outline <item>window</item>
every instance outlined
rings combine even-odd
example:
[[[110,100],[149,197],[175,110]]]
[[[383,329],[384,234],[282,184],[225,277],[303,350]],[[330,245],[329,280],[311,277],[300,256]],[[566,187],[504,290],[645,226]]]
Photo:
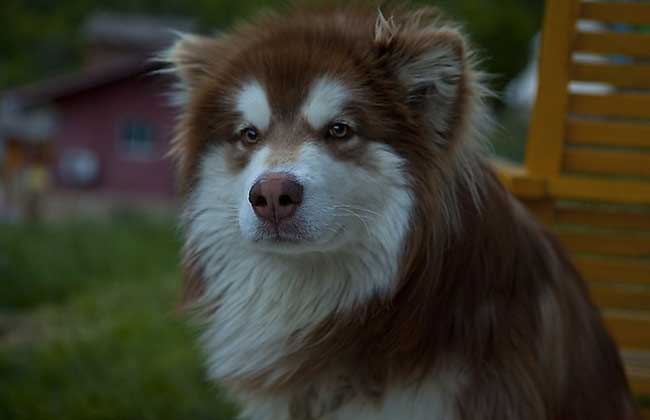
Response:
[[[151,159],[155,157],[154,132],[152,124],[142,120],[130,119],[125,122],[120,128],[119,137],[119,149],[126,158],[137,159]]]

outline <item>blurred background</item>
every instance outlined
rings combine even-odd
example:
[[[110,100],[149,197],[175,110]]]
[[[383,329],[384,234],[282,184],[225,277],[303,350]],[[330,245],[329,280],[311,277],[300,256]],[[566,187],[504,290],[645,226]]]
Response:
[[[167,0],[96,1],[4,0],[0,6],[0,261],[0,419],[231,419],[236,411],[217,386],[206,381],[195,342],[196,333],[174,310],[178,278],[178,234],[173,223],[177,205],[171,162],[165,158],[175,113],[166,103],[165,92],[170,81],[164,75],[151,75],[157,66],[146,60],[173,40],[172,30],[210,34],[227,29],[231,24],[281,1]],[[543,0],[442,0],[416,3],[437,5],[464,23],[492,78],[492,88],[502,96],[491,104],[500,124],[490,137],[496,153],[518,161],[523,155],[528,117],[535,90],[535,41],[543,11]]]

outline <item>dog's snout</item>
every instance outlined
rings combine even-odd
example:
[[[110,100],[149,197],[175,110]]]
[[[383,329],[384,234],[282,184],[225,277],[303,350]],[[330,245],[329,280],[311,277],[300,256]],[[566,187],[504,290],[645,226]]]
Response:
[[[252,187],[249,193],[249,200],[254,211],[258,217],[274,223],[277,223],[284,219],[291,217],[302,202],[303,196],[303,186],[294,179],[291,175],[284,173],[274,173],[266,176],[257,181]]]

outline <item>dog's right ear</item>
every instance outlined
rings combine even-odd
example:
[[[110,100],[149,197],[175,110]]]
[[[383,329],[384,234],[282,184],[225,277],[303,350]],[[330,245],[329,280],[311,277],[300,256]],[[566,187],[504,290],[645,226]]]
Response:
[[[187,34],[179,34],[179,37],[171,47],[161,53],[158,58],[158,61],[162,62],[165,68],[162,72],[175,74],[180,82],[180,88],[183,94],[187,94],[193,89],[200,85],[202,81],[211,76],[218,62],[220,47],[221,43],[216,39],[202,36]]]
[[[387,63],[397,79],[405,88],[405,102],[417,112],[423,113],[438,133],[447,133],[458,118],[459,104],[463,102],[467,90],[465,86],[468,72],[467,48],[464,36],[458,28],[443,23],[437,9],[423,8],[409,15],[385,17],[380,11],[376,24],[374,41],[377,53]]]

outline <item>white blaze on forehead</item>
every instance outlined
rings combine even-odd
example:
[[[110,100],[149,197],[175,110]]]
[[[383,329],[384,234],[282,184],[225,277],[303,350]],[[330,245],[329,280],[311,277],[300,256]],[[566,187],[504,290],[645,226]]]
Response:
[[[302,108],[303,115],[311,126],[316,129],[322,128],[326,124],[341,113],[346,102],[350,96],[350,91],[346,88],[342,82],[325,77],[315,81],[312,85],[308,96]]]
[[[252,124],[256,127],[261,130],[267,129],[270,123],[271,111],[265,90],[256,80],[245,85],[240,91],[236,97],[236,110],[241,113],[245,121]]]

